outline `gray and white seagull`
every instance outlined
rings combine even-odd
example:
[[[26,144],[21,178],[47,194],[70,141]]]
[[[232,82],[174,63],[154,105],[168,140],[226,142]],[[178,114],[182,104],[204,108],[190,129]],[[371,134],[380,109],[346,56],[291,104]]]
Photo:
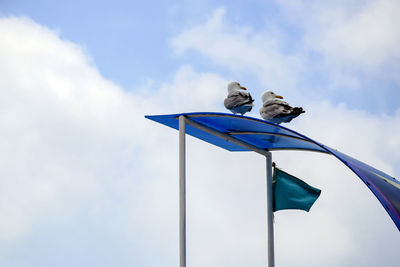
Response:
[[[247,112],[251,111],[253,106],[254,99],[251,97],[250,93],[243,91],[248,89],[242,86],[237,82],[230,82],[228,85],[228,94],[227,98],[225,98],[224,102],[224,106],[234,114],[239,113],[242,115]]]
[[[271,91],[265,91],[262,96],[263,105],[260,109],[260,114],[262,118],[268,121],[279,124],[283,122],[290,122],[294,118],[305,112],[302,107],[291,107],[287,102],[280,100],[284,97],[277,95]]]

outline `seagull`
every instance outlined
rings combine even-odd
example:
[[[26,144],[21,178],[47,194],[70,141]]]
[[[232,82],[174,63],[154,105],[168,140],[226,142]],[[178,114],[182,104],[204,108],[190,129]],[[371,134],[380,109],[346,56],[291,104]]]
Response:
[[[225,98],[224,102],[224,106],[234,114],[239,113],[242,115],[247,112],[251,111],[252,109],[254,100],[248,92],[244,92],[243,90],[247,90],[246,88],[242,86],[237,82],[230,82],[228,85],[228,94],[227,98]]]
[[[291,107],[287,102],[280,100],[284,97],[277,95],[271,91],[265,91],[262,96],[263,105],[260,109],[260,114],[262,118],[268,121],[279,124],[283,122],[290,122],[294,118],[305,112],[301,107]]]

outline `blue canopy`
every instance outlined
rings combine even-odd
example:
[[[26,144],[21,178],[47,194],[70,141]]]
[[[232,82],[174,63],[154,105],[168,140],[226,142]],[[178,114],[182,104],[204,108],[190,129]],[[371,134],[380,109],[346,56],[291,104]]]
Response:
[[[271,151],[276,150],[301,150],[314,151],[326,153],[333,155],[353,171],[366,185],[375,195],[393,220],[400,232],[400,182],[383,172],[327,146],[313,140],[297,132],[279,125],[266,121],[251,117],[222,113],[203,112],[201,113],[188,113],[165,115],[146,116],[146,118],[179,130],[179,116],[183,115],[188,121],[220,133],[224,134],[258,149]],[[236,143],[210,133],[201,127],[196,127],[189,123],[186,127],[186,133],[202,140],[230,151],[249,151],[251,150]]]

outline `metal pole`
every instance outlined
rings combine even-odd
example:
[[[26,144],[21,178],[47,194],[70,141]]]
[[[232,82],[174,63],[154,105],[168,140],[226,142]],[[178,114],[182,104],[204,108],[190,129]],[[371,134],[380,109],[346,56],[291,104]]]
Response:
[[[180,267],[186,267],[186,165],[185,154],[186,150],[185,137],[185,128],[186,126],[185,121],[185,117],[181,115],[179,118],[179,224],[180,250],[179,254],[180,258]]]
[[[268,263],[268,267],[274,267],[274,241],[273,218],[273,208],[272,203],[273,199],[272,186],[272,155],[269,151],[266,155],[266,174],[267,200],[267,234],[268,232],[267,239],[267,243]]]

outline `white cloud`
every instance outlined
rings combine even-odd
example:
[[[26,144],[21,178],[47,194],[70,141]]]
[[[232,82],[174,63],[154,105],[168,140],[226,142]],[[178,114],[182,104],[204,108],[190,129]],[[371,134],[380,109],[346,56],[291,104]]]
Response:
[[[77,229],[85,228],[96,229],[95,225],[101,220],[104,233],[88,233],[76,241],[81,243],[80,247],[83,251],[96,236],[114,234],[111,238],[119,249],[129,244],[132,250],[128,253],[130,261],[144,253],[157,252],[163,256],[149,261],[177,260],[167,249],[173,241],[174,234],[169,229],[165,235],[164,227],[172,227],[174,207],[168,206],[171,202],[170,191],[175,188],[165,176],[176,169],[171,164],[169,152],[175,149],[171,136],[144,118],[144,114],[170,112],[195,111],[205,107],[215,110],[216,102],[226,92],[217,89],[227,82],[217,75],[196,72],[188,65],[178,70],[171,83],[167,82],[161,85],[156,95],[136,95],[126,92],[101,76],[83,50],[75,44],[60,39],[58,34],[27,19],[13,17],[0,19],[0,66],[3,77],[0,81],[1,103],[1,182],[0,211],[3,215],[0,227],[0,246],[10,250],[2,250],[0,258],[5,265],[11,256],[30,244],[40,250],[36,244],[47,236],[46,229],[59,224],[69,230],[77,222],[81,222]],[[53,244],[68,252],[70,243]],[[110,244],[104,243],[97,247],[110,249]],[[122,259],[122,251],[112,251]],[[164,235],[164,243],[159,239]]]
[[[399,1],[344,1],[316,2],[314,1],[311,6],[303,2],[294,14],[300,17],[306,28],[306,34],[305,38],[308,46],[321,51],[324,55],[328,56],[330,60],[340,63],[346,63],[364,69],[372,69],[376,71],[383,67],[387,62],[395,60],[397,61],[400,55],[399,45],[400,43],[400,31],[397,26],[400,22],[398,15],[400,8]]]
[[[397,73],[400,67],[399,63],[400,51],[400,31],[397,26],[400,22],[398,15],[400,8],[399,2],[395,0],[383,1],[374,1],[354,0],[352,1],[298,1],[294,2],[284,1],[279,1],[282,11],[286,14],[286,18],[302,30],[303,34],[302,38],[304,49],[320,55],[324,59],[320,63],[320,68],[324,68],[325,72],[330,73],[330,80],[331,88],[337,87],[352,90],[366,90],[370,85],[371,80],[379,78],[381,84],[385,81],[393,81],[398,86],[400,82]]]
[[[280,52],[281,41],[278,34],[274,38],[270,38],[269,32],[255,32],[250,28],[244,25],[243,26],[233,25],[226,19],[226,12],[224,8],[220,8],[215,10],[205,23],[188,29],[171,39],[171,44],[174,50],[178,55],[190,51],[194,51],[200,53],[213,62],[219,64],[236,73],[255,74],[267,87],[293,87],[301,74],[302,67],[298,58]],[[289,76],[293,78],[288,79]]]
[[[85,265],[110,266],[112,258],[120,266],[176,266],[178,261],[177,230],[177,132],[144,119],[144,114],[196,111],[222,111],[222,100],[226,92],[226,79],[217,74],[199,73],[187,64],[177,70],[172,80],[165,82],[153,93],[139,94],[125,91],[101,77],[83,50],[72,43],[61,40],[57,34],[26,18],[2,18],[0,22],[0,67],[2,74],[0,81],[0,213],[2,217],[0,225],[1,266],[23,266],[23,259],[42,266],[54,266],[71,258]],[[295,211],[276,213],[277,263],[281,266],[355,266],[365,261],[380,262],[379,254],[385,255],[384,266],[395,266],[397,259],[395,252],[398,231],[376,199],[349,170],[333,159],[319,154],[292,152],[274,152],[274,157],[280,166],[323,190],[321,197],[308,215]],[[250,153],[229,153],[188,137],[188,259],[192,266],[265,266],[265,244],[264,159]],[[329,103],[307,103],[307,114],[289,126],[334,147],[341,145],[340,149],[397,176],[400,156],[393,146],[400,143],[395,131],[382,132],[381,127],[398,127],[400,112],[391,117],[374,116],[342,106],[335,106]],[[213,34],[223,43],[232,38],[230,34],[218,38],[218,18],[223,10],[214,14],[215,21],[195,30]],[[221,61],[235,57],[252,33],[233,31],[243,38],[234,41],[236,47],[220,57]],[[279,65],[280,58],[272,57],[270,66]],[[174,39],[190,37],[190,30]],[[258,52],[263,56],[262,50],[255,50],[254,61]],[[255,48],[262,47],[253,39]]]
[[[279,90],[281,94],[305,101],[308,96],[317,99],[331,98],[336,103],[345,102],[368,110],[372,104],[378,112],[392,112],[400,106],[393,99],[399,95],[396,86],[400,85],[398,77],[400,48],[400,33],[397,25],[399,19],[397,15],[400,6],[397,1],[306,1],[279,1],[277,18],[267,19],[265,24],[254,28],[250,25],[239,25],[233,22],[231,15],[222,8],[217,9],[201,24],[186,29],[170,40],[171,45],[177,55],[196,53],[201,55],[209,61],[231,71],[233,78],[254,77],[259,80],[253,83],[254,90],[258,96],[265,89]]]

